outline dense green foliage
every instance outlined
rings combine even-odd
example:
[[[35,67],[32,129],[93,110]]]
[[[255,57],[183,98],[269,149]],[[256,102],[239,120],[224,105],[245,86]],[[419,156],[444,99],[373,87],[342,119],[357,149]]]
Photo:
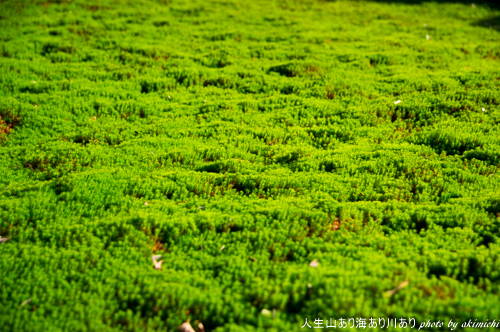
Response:
[[[174,331],[184,320],[202,321],[207,331],[299,331],[305,320],[358,317],[415,317],[418,322],[432,320],[500,319],[500,268],[500,34],[499,12],[482,4],[357,2],[308,0],[284,1],[203,0],[109,1],[0,2],[0,235],[11,239],[0,244],[0,331]],[[163,254],[163,270],[154,269],[151,254]],[[392,294],[385,293],[406,281],[409,285]],[[308,265],[316,258],[318,267]]]

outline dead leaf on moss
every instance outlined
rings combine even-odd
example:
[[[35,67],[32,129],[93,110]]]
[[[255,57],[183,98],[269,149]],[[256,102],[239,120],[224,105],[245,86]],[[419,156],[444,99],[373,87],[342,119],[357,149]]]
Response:
[[[309,265],[311,267],[316,268],[319,264],[320,263],[316,260],[318,259],[314,259]]]
[[[196,332],[192,327],[189,322],[190,321],[187,321],[179,326],[179,331],[184,332]]]
[[[339,230],[342,223],[342,222],[337,216],[331,224],[329,228],[331,229],[329,230],[337,231]]]
[[[162,255],[154,255],[151,257],[154,265],[154,268],[158,270],[161,270],[162,268],[161,266],[164,261],[163,260],[159,261],[156,260],[162,257]]]

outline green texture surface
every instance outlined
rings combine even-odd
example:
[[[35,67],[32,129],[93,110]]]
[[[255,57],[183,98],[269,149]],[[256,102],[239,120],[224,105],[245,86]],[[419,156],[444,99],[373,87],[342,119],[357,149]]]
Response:
[[[306,317],[311,325],[316,318],[414,318],[416,322],[500,319],[500,11],[488,5],[444,2],[276,1],[125,1],[0,1],[0,235],[11,239],[0,244],[0,331],[175,331],[186,320],[203,322],[206,331],[301,331]],[[150,256],[162,254],[162,270],[155,269]],[[431,331],[450,329],[422,328]]]

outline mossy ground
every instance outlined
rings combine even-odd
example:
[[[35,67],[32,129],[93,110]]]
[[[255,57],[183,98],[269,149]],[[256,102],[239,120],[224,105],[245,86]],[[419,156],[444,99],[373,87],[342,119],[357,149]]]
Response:
[[[82,1],[0,2],[0,235],[11,239],[0,244],[0,331],[174,331],[186,319],[202,321],[207,331],[299,331],[305,320],[380,317],[467,321],[500,319],[500,126],[500,11],[483,4],[440,2],[407,3],[303,0],[299,1]],[[163,254],[163,270],[154,270],[151,254]],[[389,297],[387,292],[406,281],[408,285]],[[308,266],[316,258],[318,267]]]

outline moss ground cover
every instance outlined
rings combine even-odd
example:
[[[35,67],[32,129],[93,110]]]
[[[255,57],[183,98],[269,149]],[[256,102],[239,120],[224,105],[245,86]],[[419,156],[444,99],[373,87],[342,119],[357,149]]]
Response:
[[[206,331],[299,331],[307,320],[351,318],[414,318],[417,324],[427,321],[500,320],[500,32],[500,13],[492,4],[437,2],[407,3],[303,0],[299,1],[113,1],[0,2],[0,236],[10,239],[0,244],[0,331],[174,331],[186,320],[203,322]],[[162,255],[162,270],[155,269],[150,256]]]

